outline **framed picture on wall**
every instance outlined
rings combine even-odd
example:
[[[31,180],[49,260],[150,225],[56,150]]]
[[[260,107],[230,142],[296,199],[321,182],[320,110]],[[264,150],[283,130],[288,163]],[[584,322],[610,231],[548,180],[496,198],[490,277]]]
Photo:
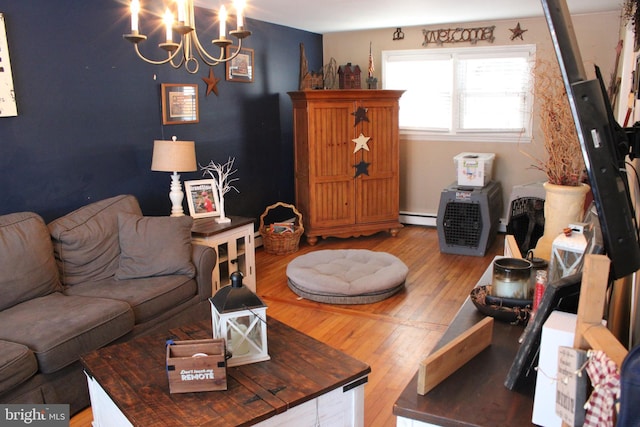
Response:
[[[162,124],[176,124],[199,123],[198,97],[197,84],[165,84],[164,82],[161,86],[162,110]]]
[[[253,49],[245,48],[241,48],[239,53],[233,60],[226,62],[226,80],[234,82],[253,82],[254,66],[254,53]],[[226,51],[227,57],[229,57],[238,50],[238,46],[228,46]]]
[[[220,210],[215,183],[214,179],[205,179],[199,180],[185,181],[185,189],[190,215],[194,218],[198,218],[218,216],[220,215]]]

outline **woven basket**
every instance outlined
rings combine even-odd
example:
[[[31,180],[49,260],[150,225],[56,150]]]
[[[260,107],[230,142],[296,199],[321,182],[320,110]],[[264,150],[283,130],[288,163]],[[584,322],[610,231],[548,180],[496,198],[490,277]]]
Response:
[[[259,230],[263,240],[263,245],[266,252],[270,254],[283,255],[293,253],[298,250],[300,238],[304,232],[301,213],[293,205],[282,202],[278,202],[267,207],[260,218],[260,226]],[[294,226],[294,232],[279,233],[275,233],[270,230],[269,226],[265,226],[264,219],[270,210],[279,206],[289,208],[294,212],[297,217],[297,222]]]

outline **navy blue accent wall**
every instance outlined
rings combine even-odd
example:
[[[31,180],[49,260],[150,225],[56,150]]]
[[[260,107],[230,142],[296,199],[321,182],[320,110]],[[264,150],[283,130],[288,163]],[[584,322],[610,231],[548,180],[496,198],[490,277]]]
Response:
[[[300,62],[299,43],[304,43],[309,69],[316,70],[322,66],[322,35],[247,19],[247,27],[253,34],[244,45],[255,50],[255,75],[253,83],[226,82],[223,64],[214,68],[219,94],[206,96],[206,85],[201,78],[208,76],[209,67],[203,65],[195,76],[170,67],[150,65],[137,58],[131,44],[121,37],[130,31],[128,1],[106,0],[0,0],[0,12],[4,13],[19,116],[9,118],[0,117],[0,214],[27,210],[39,213],[47,222],[88,203],[123,193],[136,195],[145,215],[168,215],[171,207],[168,197],[170,174],[150,171],[153,141],[159,139],[195,140],[198,162],[204,165],[210,162],[225,163],[230,156],[235,158],[238,193],[232,191],[226,195],[226,213],[258,218],[266,206],[276,201],[294,202],[292,107],[287,92],[298,88]],[[196,124],[161,125],[160,83],[196,83],[199,91],[200,122]],[[140,16],[140,29],[151,37],[139,47],[157,60],[163,56],[152,36],[161,34],[160,22],[146,12]],[[208,42],[218,36],[213,11],[195,8],[201,41],[211,52],[218,51]],[[163,1],[145,0],[143,7],[158,7],[149,13],[163,14]],[[182,181],[203,178],[201,171],[181,174]]]

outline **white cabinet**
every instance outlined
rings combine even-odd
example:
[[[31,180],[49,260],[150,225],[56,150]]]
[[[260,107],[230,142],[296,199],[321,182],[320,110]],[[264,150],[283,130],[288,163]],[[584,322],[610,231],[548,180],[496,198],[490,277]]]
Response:
[[[283,412],[256,424],[256,427],[291,427],[320,425],[324,427],[364,427],[364,386],[367,376],[347,385],[327,392],[313,399],[299,405],[288,408]],[[128,427],[133,425],[94,378],[87,374],[93,417],[93,427],[109,427],[113,426]],[[220,395],[224,397],[225,391],[221,391]],[[416,427],[423,424],[415,424]]]
[[[284,412],[257,424],[256,427],[280,427],[289,426],[293,427],[306,426],[339,427],[364,427],[364,386],[367,376],[348,385],[327,392],[300,405],[289,408]]]
[[[216,223],[214,218],[207,218],[195,219],[192,231],[192,242],[212,247],[217,251],[218,260],[213,272],[212,282],[213,286],[212,295],[222,287],[230,284],[230,274],[235,271],[243,272],[243,283],[256,294],[255,252],[254,231],[254,219],[234,216],[230,216],[231,223]]]

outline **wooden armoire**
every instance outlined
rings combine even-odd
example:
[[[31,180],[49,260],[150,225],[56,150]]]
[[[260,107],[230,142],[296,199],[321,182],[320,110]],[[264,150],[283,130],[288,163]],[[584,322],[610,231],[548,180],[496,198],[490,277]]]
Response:
[[[398,90],[315,90],[289,93],[293,103],[295,150],[295,181],[296,207],[302,214],[308,243],[314,245],[320,237],[354,237],[388,230],[395,237],[402,226],[399,221],[399,129],[398,125],[399,99],[403,92]]]

